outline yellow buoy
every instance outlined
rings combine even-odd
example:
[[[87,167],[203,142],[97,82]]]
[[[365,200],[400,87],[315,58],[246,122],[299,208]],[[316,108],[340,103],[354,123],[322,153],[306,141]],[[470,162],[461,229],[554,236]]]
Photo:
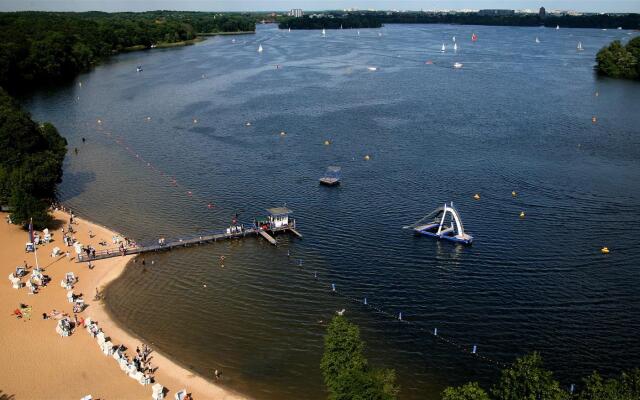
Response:
[[[516,197],[517,195],[518,194],[514,191],[511,192],[512,196],[512,197]]]
[[[525,216],[525,215],[524,211],[521,211],[520,216],[519,214],[520,218],[524,218]]]
[[[325,140],[324,143],[324,145],[329,145],[332,143],[328,140]]]
[[[609,254],[610,250],[609,251],[608,247],[602,247],[601,249],[601,253],[604,254]]]
[[[473,197],[475,200],[479,200],[480,198],[480,196],[477,192]]]
[[[365,155],[364,160],[369,161],[371,157],[369,155]]]
[[[597,121],[597,119],[594,115],[592,118],[592,123],[596,123]]]

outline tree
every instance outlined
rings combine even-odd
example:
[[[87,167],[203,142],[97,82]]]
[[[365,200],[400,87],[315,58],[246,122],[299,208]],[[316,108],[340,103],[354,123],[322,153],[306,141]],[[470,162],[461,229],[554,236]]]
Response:
[[[334,400],[391,400],[395,399],[399,390],[395,382],[395,371],[387,369],[371,369],[364,355],[365,343],[361,340],[359,329],[356,325],[349,323],[344,316],[335,316],[329,324],[324,341],[324,353],[320,365],[326,386],[329,392],[329,399]]]
[[[619,379],[612,378],[606,380],[601,377],[596,370],[588,377],[583,380],[584,387],[578,395],[578,400],[636,400],[640,398],[640,369],[637,368],[628,373],[623,372]]]
[[[638,79],[640,76],[639,64],[637,56],[640,52],[640,41],[631,41],[626,47],[622,45],[620,41],[616,40],[606,47],[600,50],[596,56],[597,66],[597,70],[599,74],[615,78]]]
[[[491,392],[494,397],[499,400],[563,400],[569,398],[568,393],[562,390],[558,382],[553,377],[552,372],[545,370],[543,367],[542,359],[539,353],[535,352],[518,359],[517,359],[511,367],[503,370],[499,382],[494,387]]]
[[[488,394],[479,386],[477,382],[471,382],[459,387],[450,387],[445,389],[442,396],[442,400],[490,400]]]

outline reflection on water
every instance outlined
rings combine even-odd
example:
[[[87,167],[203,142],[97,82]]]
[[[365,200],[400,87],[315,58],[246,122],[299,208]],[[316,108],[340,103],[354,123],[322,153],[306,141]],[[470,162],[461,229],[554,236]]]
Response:
[[[215,368],[224,371],[225,385],[263,399],[324,398],[319,366],[325,323],[337,309],[346,308],[348,317],[361,325],[372,363],[397,369],[404,399],[436,399],[444,386],[472,379],[485,382],[496,376],[496,370],[425,333],[332,294],[329,281],[348,295],[432,328],[468,348],[477,343],[479,352],[504,361],[537,349],[567,385],[597,367],[606,373],[637,365],[640,301],[637,268],[640,209],[640,149],[638,138],[640,91],[637,83],[596,78],[592,70],[595,51],[616,37],[627,37],[626,31],[492,27],[390,25],[383,36],[363,29],[359,38],[350,30],[329,32],[324,40],[315,32],[286,32],[260,25],[257,34],[236,39],[217,37],[186,48],[125,54],[77,79],[83,83],[40,93],[24,101],[37,119],[53,121],[80,154],[68,156],[60,196],[77,212],[139,240],[153,240],[227,226],[236,212],[245,223],[272,206],[285,204],[294,210],[304,240],[281,236],[278,248],[254,237],[147,256],[146,272],[134,263],[107,291],[107,304],[116,319],[189,368],[209,377]],[[453,200],[475,241],[471,248],[433,241],[401,229],[444,202]],[[343,184],[340,188],[320,187],[317,180],[329,164],[342,166]],[[473,29],[480,36],[478,42],[460,40],[458,54],[438,52],[443,39],[470,37]],[[606,257],[598,252],[605,244],[613,251]],[[156,169],[150,168],[132,154],[139,154]],[[465,64],[459,71],[451,68],[454,61]],[[586,51],[574,51],[579,39]],[[225,255],[225,268],[219,266],[219,256]]]

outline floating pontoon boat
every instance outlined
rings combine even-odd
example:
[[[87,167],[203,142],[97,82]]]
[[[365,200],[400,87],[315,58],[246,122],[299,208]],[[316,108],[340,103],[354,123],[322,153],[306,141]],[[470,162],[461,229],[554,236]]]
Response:
[[[330,186],[334,186],[340,184],[341,176],[341,168],[336,166],[329,166],[326,171],[323,177],[320,178],[320,183],[326,185]]]
[[[449,206],[445,203],[443,207],[439,207],[429,214],[413,224],[404,228],[412,228],[416,234],[424,235],[464,244],[471,244],[473,240],[472,236],[465,233],[463,224],[458,211],[454,208],[451,202]]]

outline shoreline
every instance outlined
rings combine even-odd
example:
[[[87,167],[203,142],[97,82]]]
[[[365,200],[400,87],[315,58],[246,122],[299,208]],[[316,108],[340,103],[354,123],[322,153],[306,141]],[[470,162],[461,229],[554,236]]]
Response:
[[[58,210],[51,213],[59,227],[53,231],[53,242],[38,247],[38,259],[46,274],[51,276],[51,282],[36,295],[29,295],[27,288],[13,289],[7,279],[0,293],[0,302],[5,304],[7,314],[20,303],[26,303],[34,309],[30,320],[2,319],[0,325],[0,347],[7,349],[0,353],[0,362],[13,366],[12,372],[0,377],[0,395],[34,399],[54,398],[75,399],[91,393],[95,398],[146,399],[151,396],[151,385],[143,386],[127,376],[112,357],[106,357],[87,332],[83,329],[76,329],[72,336],[61,338],[55,331],[55,323],[50,320],[43,320],[41,316],[52,308],[67,312],[73,317],[72,306],[65,297],[66,291],[58,284],[66,272],[73,271],[79,279],[73,293],[82,293],[88,308],[78,315],[96,321],[115,345],[124,344],[130,357],[135,354],[135,349],[143,340],[114,321],[102,300],[94,301],[93,296],[97,287],[101,291],[121,275],[136,255],[95,261],[95,267],[90,271],[85,263],[76,263],[74,258],[65,258],[64,253],[68,248],[61,244],[60,229],[68,219],[68,214]],[[188,370],[154,349],[151,355],[152,365],[156,367],[155,380],[166,388],[166,398],[171,399],[178,390],[185,389],[196,400],[206,399],[243,400],[250,398],[209,381],[192,371]],[[33,266],[34,254],[24,252],[24,238],[28,234],[17,226],[4,223],[0,229],[0,239],[3,244],[3,256],[0,260],[0,268],[6,276],[25,260]],[[75,216],[74,235],[81,243],[97,246],[98,241],[104,240],[110,243],[111,237],[120,233]],[[51,250],[55,246],[61,247],[64,255],[51,259]],[[40,385],[32,378],[40,376],[44,377]],[[29,360],[38,360],[37,366],[30,364]],[[89,237],[89,230],[93,232],[94,238]],[[65,368],[57,367],[63,361]]]

